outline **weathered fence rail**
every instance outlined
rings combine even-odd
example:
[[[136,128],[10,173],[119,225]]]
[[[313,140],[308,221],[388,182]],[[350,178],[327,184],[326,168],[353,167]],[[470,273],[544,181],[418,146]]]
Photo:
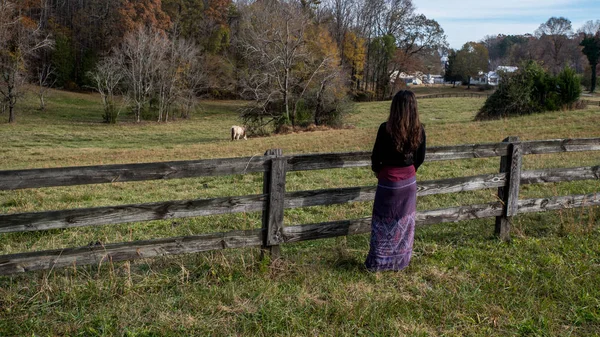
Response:
[[[587,104],[589,105],[596,106],[600,106],[600,101],[588,100],[583,99],[582,101]]]
[[[442,98],[488,98],[492,95],[488,94],[478,93],[441,93],[439,94],[419,95],[418,94],[417,99],[421,99]]]
[[[127,260],[231,248],[261,246],[277,256],[280,244],[345,235],[369,233],[371,220],[367,218],[283,227],[284,209],[374,200],[376,186],[337,188],[307,191],[285,192],[286,172],[353,167],[365,167],[370,165],[370,152],[336,153],[282,156],[281,150],[270,150],[261,157],[175,162],[0,171],[0,190],[6,190],[119,182],[241,174],[264,172],[263,194],[205,199],[185,200],[114,206],[0,215],[0,233],[24,232],[90,226],[95,226],[232,213],[262,211],[262,227],[253,230],[159,239],[14,254],[0,256],[0,275],[59,267]],[[497,188],[500,202],[423,211],[417,214],[418,226],[447,222],[496,217],[496,234],[505,240],[509,238],[511,217],[517,214],[586,206],[600,206],[600,193],[545,198],[518,200],[519,185],[541,183],[600,179],[600,166],[547,169],[521,172],[522,155],[600,150],[600,138],[529,141],[519,142],[517,138],[509,137],[504,142],[496,143],[435,147],[429,148],[426,157],[427,162],[477,158],[501,157],[499,173],[419,182],[417,195],[422,196]]]

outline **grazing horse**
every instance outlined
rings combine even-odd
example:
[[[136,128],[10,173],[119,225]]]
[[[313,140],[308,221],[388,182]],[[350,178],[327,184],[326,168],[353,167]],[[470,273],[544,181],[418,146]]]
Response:
[[[241,136],[245,140],[247,140],[246,131],[246,127],[243,127],[234,125],[234,126],[231,127],[231,140],[239,140]]]

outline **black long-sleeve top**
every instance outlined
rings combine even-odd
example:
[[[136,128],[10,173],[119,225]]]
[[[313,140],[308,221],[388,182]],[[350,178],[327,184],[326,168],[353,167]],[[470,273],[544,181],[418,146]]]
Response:
[[[425,158],[426,146],[426,137],[424,128],[422,126],[422,135],[421,142],[417,150],[410,157],[402,153],[397,151],[395,143],[393,139],[386,129],[387,122],[385,122],[380,125],[375,143],[373,149],[371,158],[372,164],[372,170],[377,173],[385,166],[400,167],[407,167],[411,165],[414,165],[416,171],[423,162]]]

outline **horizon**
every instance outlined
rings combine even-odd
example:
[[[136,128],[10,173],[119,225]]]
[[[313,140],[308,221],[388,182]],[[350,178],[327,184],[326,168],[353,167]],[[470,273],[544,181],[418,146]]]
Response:
[[[573,31],[577,31],[588,20],[600,20],[600,1],[589,0],[506,0],[501,3],[485,3],[480,1],[468,0],[450,2],[441,0],[414,0],[417,11],[438,22],[444,30],[450,47],[454,49],[459,49],[466,43],[471,41],[478,42],[483,40],[485,36],[533,34],[538,27],[552,17],[564,17],[571,20]]]

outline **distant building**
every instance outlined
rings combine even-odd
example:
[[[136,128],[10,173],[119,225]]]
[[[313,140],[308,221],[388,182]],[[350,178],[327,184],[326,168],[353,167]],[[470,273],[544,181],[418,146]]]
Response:
[[[403,72],[394,71],[390,76],[390,83],[394,83],[397,81],[401,81],[408,85],[438,84],[443,84],[444,80],[442,75],[424,74],[420,72],[416,72],[412,74],[408,74]]]
[[[495,71],[491,71],[486,73],[480,72],[477,77],[471,78],[470,85],[483,85],[488,84],[494,86],[499,85],[500,77],[499,72],[503,72],[512,73],[517,71],[519,67],[509,66],[498,66]]]

